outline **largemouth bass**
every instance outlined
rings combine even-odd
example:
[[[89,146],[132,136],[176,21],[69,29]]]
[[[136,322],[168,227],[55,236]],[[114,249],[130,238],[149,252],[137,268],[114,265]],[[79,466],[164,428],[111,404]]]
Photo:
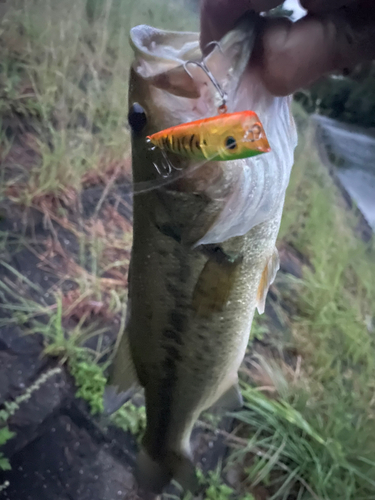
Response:
[[[267,92],[248,65],[259,19],[252,13],[243,18],[203,60],[227,96],[228,113],[253,109],[262,123],[271,148],[270,152],[256,157],[230,161],[198,161],[168,154],[174,169],[167,183],[161,183],[157,164],[163,160],[157,147],[152,152],[145,138],[159,131],[187,122],[216,116],[221,96],[201,67],[190,65],[186,72],[186,62],[202,60],[198,33],[167,32],[146,26],[137,26],[131,30],[131,42],[135,57],[131,68],[129,98],[129,122],[132,132],[132,165],[135,190],[133,210],[133,243],[129,275],[129,297],[126,327],[112,366],[104,399],[105,410],[109,413],[117,409],[139,384],[145,390],[147,425],[138,462],[138,477],[143,487],[159,493],[173,478],[186,488],[194,487],[194,474],[190,446],[191,431],[201,412],[214,406],[234,410],[242,405],[237,373],[245,354],[255,309],[263,313],[267,292],[280,265],[275,246],[296,143],[296,131],[290,109],[291,98],[275,98]],[[142,192],[138,186],[155,186]]]

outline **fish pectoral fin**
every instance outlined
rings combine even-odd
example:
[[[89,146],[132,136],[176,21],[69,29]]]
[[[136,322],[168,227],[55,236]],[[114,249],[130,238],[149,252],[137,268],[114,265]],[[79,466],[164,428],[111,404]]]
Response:
[[[270,285],[274,282],[277,272],[280,267],[280,261],[278,252],[276,246],[272,255],[268,260],[266,265],[262,273],[257,293],[257,309],[260,315],[264,313],[266,299]]]
[[[235,411],[240,410],[243,406],[243,399],[238,383],[235,383],[221,396],[211,408],[214,409],[218,409],[228,411]]]
[[[141,385],[138,380],[134,364],[131,357],[128,335],[127,331],[125,331],[121,340],[113,362],[111,366],[106,388],[104,392],[103,401],[104,412],[106,415],[110,415],[119,409],[124,403],[130,399],[135,392],[141,388]]]
[[[221,261],[208,259],[200,274],[193,292],[192,303],[192,307],[198,316],[210,317],[212,313],[222,311],[228,302],[231,292],[237,277],[242,259],[238,259],[232,262],[228,261]]]
[[[136,475],[141,487],[147,491],[150,491],[156,494],[160,494],[169,483],[173,479],[177,481],[185,491],[188,490],[195,494],[198,489],[199,485],[194,465],[190,459],[181,453],[177,453],[173,451],[167,451],[160,461],[152,458],[145,449],[141,449],[137,461]]]

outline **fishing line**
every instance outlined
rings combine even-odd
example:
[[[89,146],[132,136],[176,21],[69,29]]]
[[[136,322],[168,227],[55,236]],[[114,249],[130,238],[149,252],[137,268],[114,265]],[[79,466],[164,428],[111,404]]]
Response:
[[[163,176],[163,175],[160,171],[160,167],[154,162],[152,162],[156,170],[164,178],[160,179],[154,179],[147,181],[141,181],[134,184],[133,182],[133,195],[136,195],[155,190],[170,184],[187,176],[211,161],[215,158],[215,154],[206,159],[192,164],[185,168],[183,167],[180,168],[175,166],[167,157],[165,151],[161,150],[160,151],[168,163],[169,163],[168,174]],[[243,139],[239,142],[254,142],[250,139]],[[155,150],[157,148],[152,146],[151,150]],[[228,162],[232,160],[224,160]],[[238,161],[244,161],[243,159]]]
[[[216,41],[212,41],[208,43],[207,43],[205,47],[206,48],[207,48],[212,45],[213,45],[218,48],[221,53],[224,54],[224,53],[221,46],[220,42]]]
[[[172,165],[172,169],[168,176],[165,176],[161,179],[154,179],[147,181],[140,181],[133,185],[133,194],[135,195],[147,192],[158,189],[174,182],[182,178],[195,171],[210,161],[215,157],[213,155],[212,157],[201,161],[186,168],[187,169],[178,168]],[[153,164],[155,168],[157,172],[160,173],[159,169],[154,161]],[[173,172],[174,169],[176,173]]]

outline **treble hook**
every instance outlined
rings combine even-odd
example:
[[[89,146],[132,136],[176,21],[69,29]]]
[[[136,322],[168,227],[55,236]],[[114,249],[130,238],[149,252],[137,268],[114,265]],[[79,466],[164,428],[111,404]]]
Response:
[[[162,168],[158,168],[160,167],[156,164],[158,163],[153,162],[154,167],[158,173],[158,174],[164,178],[166,178],[170,175],[172,171],[170,165],[169,166],[168,162],[166,166],[163,162],[161,164]]]
[[[220,42],[216,41],[212,41],[208,43],[207,43],[205,47],[206,48],[207,48],[212,45],[215,45],[213,46],[218,47],[219,51],[223,54],[223,52]]]
[[[221,98],[222,102],[221,106],[219,106],[219,112],[226,112],[227,93],[222,89],[217,81],[207,66],[204,61],[189,61],[184,62],[184,69],[192,79],[193,77],[187,68],[187,64],[194,64],[201,68],[204,71],[219,94]],[[210,42],[213,43],[218,44],[218,42]]]
[[[158,163],[153,162],[154,167],[158,173],[160,175],[164,178],[168,178],[172,173],[174,169],[178,171],[182,170],[182,167],[177,167],[171,163],[164,150],[160,150],[161,154],[163,158],[161,162],[161,168],[156,164]]]

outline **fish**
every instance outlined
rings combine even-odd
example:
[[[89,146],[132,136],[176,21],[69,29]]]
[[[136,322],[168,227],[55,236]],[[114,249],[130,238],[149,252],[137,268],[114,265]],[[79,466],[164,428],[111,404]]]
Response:
[[[249,110],[235,113],[223,113],[215,116],[178,125],[156,133],[146,138],[153,144],[161,149],[189,158],[214,161],[221,161],[247,158],[271,151],[263,127],[256,113]]]
[[[128,279],[128,302],[125,326],[110,368],[103,401],[105,413],[112,414],[142,387],[144,391],[147,423],[137,461],[136,477],[142,489],[158,494],[174,479],[186,490],[196,491],[197,483],[190,438],[194,426],[203,411],[214,408],[223,411],[240,409],[242,402],[237,373],[245,355],[255,310],[264,312],[266,296],[280,266],[276,244],[297,138],[291,107],[291,96],[275,97],[268,93],[249,61],[261,19],[255,13],[248,13],[205,55],[201,52],[199,33],[166,31],[143,25],[132,28],[129,39],[135,55],[130,70],[128,114],[132,148],[133,204],[133,238]],[[164,151],[175,170],[170,173],[168,182],[160,183],[160,174],[154,165],[163,160],[161,148],[150,149],[147,137],[185,122],[207,119],[216,115],[222,98],[207,74],[198,66],[186,71],[187,61],[203,61],[227,96],[228,113],[254,111],[263,125],[271,149],[269,153],[248,158],[222,161],[199,160]],[[145,183],[156,188],[139,190]]]

